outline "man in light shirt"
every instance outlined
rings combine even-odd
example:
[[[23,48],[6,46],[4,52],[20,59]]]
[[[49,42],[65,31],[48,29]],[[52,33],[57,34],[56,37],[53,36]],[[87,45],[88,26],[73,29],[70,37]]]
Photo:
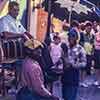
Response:
[[[19,4],[17,2],[14,1],[10,2],[9,1],[8,10],[8,14],[0,19],[0,33],[4,33],[0,35],[3,35],[11,37],[22,36],[25,31],[26,33],[26,30],[22,25],[20,22],[20,21],[17,20],[17,17],[19,13]]]

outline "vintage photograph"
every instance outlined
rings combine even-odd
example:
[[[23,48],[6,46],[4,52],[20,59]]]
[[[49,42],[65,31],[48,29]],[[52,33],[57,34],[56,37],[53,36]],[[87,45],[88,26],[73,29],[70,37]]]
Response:
[[[100,0],[0,0],[0,100],[100,100],[100,41]]]

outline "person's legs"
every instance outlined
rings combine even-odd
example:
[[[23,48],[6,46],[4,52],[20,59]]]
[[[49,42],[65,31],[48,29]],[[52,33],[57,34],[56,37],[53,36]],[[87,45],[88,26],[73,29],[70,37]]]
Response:
[[[96,78],[96,82],[95,80],[94,85],[97,85],[100,89],[100,69],[96,69],[95,72]]]
[[[26,99],[32,100],[32,98],[30,98],[28,90],[24,88],[23,88],[20,90],[19,91],[16,96],[16,100],[28,100]]]
[[[64,100],[76,100],[77,96],[78,86],[63,86],[63,87],[62,91]]]
[[[88,55],[87,56],[87,67],[86,65],[87,69],[86,71],[87,75],[91,75],[91,71],[92,63],[92,56]]]
[[[91,70],[92,60],[91,56],[87,55],[87,63],[86,67],[81,69],[80,72],[80,86],[87,87],[88,87],[88,80],[86,83],[85,79],[89,76],[87,75],[91,75]]]
[[[88,86],[88,84],[86,84],[85,80],[87,76],[86,73],[86,69],[82,69],[81,71],[80,69],[80,81],[79,85],[87,88]]]
[[[84,79],[87,79],[87,77],[90,77],[91,73],[92,61],[92,55],[87,55],[87,63],[86,67],[83,72],[83,81],[84,80],[81,84],[80,85],[84,87],[88,87],[89,84],[93,84],[88,80],[85,80]],[[82,76],[81,75],[81,77],[82,77]]]
[[[62,87],[61,82],[62,81],[58,80],[54,82],[53,85],[53,95],[58,96],[56,97],[62,98]]]
[[[32,92],[26,87],[23,88],[22,87],[19,91],[16,96],[16,100],[40,100],[36,94],[33,93],[35,92]]]

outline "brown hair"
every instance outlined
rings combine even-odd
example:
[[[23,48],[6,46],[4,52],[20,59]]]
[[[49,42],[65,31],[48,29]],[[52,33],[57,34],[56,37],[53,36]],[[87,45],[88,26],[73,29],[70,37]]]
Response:
[[[8,8],[9,10],[13,8],[15,6],[19,6],[19,5],[16,1],[12,1],[10,2],[9,3]]]
[[[79,27],[79,22],[77,20],[73,20],[71,23],[71,27]]]
[[[80,28],[83,32],[85,29],[85,24],[83,23],[80,24]]]
[[[92,23],[91,22],[87,22],[85,25],[85,27],[92,26]]]

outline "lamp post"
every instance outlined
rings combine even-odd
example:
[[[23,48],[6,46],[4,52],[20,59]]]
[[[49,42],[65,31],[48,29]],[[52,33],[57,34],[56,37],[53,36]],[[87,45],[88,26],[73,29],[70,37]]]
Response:
[[[69,15],[69,20],[68,18],[69,24],[71,24],[71,21],[73,9],[75,5],[75,4],[80,2],[80,0],[70,0],[73,2],[71,6],[71,9]]]
[[[70,26],[71,23],[72,13],[75,3],[73,2],[72,6],[71,4],[71,9],[69,13],[69,18],[68,21]]]

